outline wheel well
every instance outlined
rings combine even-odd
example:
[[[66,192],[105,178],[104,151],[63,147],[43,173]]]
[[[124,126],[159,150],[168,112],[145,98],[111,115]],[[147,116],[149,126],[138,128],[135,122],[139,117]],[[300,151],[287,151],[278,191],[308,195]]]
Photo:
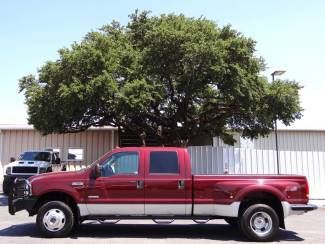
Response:
[[[239,216],[241,216],[244,211],[250,206],[254,204],[264,204],[268,205],[274,209],[277,214],[279,218],[279,223],[281,228],[285,228],[284,217],[283,208],[280,200],[276,196],[271,193],[265,192],[253,192],[244,197],[240,204],[239,211]]]
[[[47,193],[41,196],[36,203],[31,212],[30,215],[35,215],[38,211],[41,206],[46,203],[52,201],[61,201],[67,204],[71,209],[76,219],[79,219],[80,214],[79,209],[74,199],[69,195],[65,193],[61,192],[49,192],[51,193]]]

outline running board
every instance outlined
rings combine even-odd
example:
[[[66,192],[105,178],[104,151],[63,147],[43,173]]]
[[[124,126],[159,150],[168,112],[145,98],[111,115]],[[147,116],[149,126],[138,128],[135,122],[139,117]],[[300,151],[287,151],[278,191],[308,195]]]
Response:
[[[212,219],[192,219],[192,221],[198,224],[204,224],[210,221]]]
[[[168,220],[164,222],[170,222],[170,220],[192,220],[197,223],[201,223],[209,221],[215,219],[223,219],[226,217],[222,216],[209,216],[205,215],[199,216],[176,216],[178,215],[172,216],[155,216],[151,215],[141,216],[132,215],[134,216],[126,215],[90,215],[82,217],[83,220],[93,220],[97,221],[98,220],[102,221],[109,220],[158,220],[158,222],[160,222],[159,220]]]
[[[151,220],[157,224],[170,224],[176,220],[174,219],[169,220],[167,219],[162,219],[164,220],[160,219],[153,219]]]
[[[107,219],[97,219],[97,221],[101,224],[115,224],[119,222],[120,222],[121,219],[114,220],[110,219],[109,220]]]

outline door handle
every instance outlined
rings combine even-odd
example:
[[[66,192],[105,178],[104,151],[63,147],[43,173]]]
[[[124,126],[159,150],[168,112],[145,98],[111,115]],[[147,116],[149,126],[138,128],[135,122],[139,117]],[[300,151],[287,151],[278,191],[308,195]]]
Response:
[[[185,181],[183,180],[179,180],[178,183],[178,189],[183,190],[185,187]]]
[[[143,189],[144,185],[144,181],[140,180],[137,180],[136,183],[136,188],[139,190]]]

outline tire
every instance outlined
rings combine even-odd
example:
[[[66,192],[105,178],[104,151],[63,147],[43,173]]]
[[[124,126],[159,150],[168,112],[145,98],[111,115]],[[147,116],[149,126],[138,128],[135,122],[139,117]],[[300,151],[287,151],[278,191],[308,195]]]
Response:
[[[227,217],[229,218],[224,218],[224,219],[227,223],[233,227],[237,227],[238,225],[238,218]]]
[[[12,185],[13,184],[5,180],[3,182],[3,186],[2,184],[3,188],[3,194],[7,196],[9,195]]]
[[[253,241],[270,241],[274,239],[277,234],[279,230],[279,218],[277,214],[273,208],[267,205],[263,204],[254,204],[245,209],[240,217],[239,222],[239,226],[244,235],[249,239]]]
[[[66,165],[63,165],[61,169],[61,171],[66,171]]]
[[[51,238],[59,238],[68,236],[71,232],[74,225],[74,216],[72,211],[70,207],[66,204],[60,201],[52,201],[46,203],[40,207],[37,215],[36,222],[38,228],[43,236]]]
[[[52,172],[52,167],[50,167],[47,169],[47,173]]]

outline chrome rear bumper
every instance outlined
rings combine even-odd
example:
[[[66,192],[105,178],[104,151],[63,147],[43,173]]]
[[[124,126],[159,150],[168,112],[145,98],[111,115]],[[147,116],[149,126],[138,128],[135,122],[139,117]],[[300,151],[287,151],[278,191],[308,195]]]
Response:
[[[285,217],[292,215],[300,215],[305,213],[309,211],[312,211],[317,209],[317,206],[313,204],[291,204],[285,201],[283,201],[282,204],[284,216]]]
[[[293,204],[295,205],[291,205],[291,211],[302,211],[306,212],[314,210],[318,209],[317,208],[317,206],[313,204]]]

